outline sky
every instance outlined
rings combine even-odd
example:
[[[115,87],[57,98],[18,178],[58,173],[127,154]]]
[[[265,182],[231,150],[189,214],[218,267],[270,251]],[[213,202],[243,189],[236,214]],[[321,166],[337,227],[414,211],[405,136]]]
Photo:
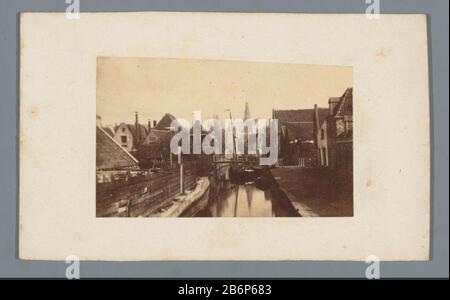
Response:
[[[146,124],[148,120],[158,120],[167,112],[178,118],[183,118],[192,123],[194,111],[201,111],[202,121],[217,116],[221,119],[228,118],[230,109],[233,118],[244,118],[245,101],[249,103],[250,117],[255,118],[271,118],[272,109],[304,109],[313,108],[315,103],[320,107],[328,107],[328,98],[341,96],[347,88],[352,86],[352,68],[344,66],[328,66],[213,60],[150,58],[128,58],[102,57],[97,59],[97,115],[101,116],[103,125],[114,125],[122,122],[134,123],[135,112],[139,113],[140,124]]]

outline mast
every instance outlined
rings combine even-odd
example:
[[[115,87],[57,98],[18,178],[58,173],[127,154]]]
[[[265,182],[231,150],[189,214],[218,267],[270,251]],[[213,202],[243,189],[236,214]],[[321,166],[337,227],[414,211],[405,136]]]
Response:
[[[229,109],[226,110],[230,113],[229,114],[232,127],[233,143],[233,158],[237,163],[237,152],[235,138],[234,130],[233,121],[231,113],[231,110]]]

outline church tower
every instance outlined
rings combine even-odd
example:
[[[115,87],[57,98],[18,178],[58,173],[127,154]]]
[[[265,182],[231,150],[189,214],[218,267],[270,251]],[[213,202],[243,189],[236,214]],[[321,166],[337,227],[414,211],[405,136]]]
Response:
[[[245,106],[244,117],[244,121],[248,120],[249,118],[250,120],[250,114],[248,102],[245,102]]]

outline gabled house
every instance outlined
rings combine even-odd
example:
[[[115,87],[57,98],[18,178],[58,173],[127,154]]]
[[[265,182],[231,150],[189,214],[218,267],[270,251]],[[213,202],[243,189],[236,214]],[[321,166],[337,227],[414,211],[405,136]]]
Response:
[[[162,143],[164,144],[169,143],[173,135],[174,134],[170,131],[166,130],[160,130],[155,128],[151,128],[149,133],[142,143],[144,145],[150,145]]]
[[[139,148],[137,152],[141,167],[146,169],[151,168],[156,164],[160,164],[171,159],[170,142],[174,134],[170,129],[170,124],[176,119],[173,115],[166,113],[157,124],[154,123],[154,127],[152,129],[150,121],[149,123],[147,133],[142,140]]]
[[[320,165],[335,168],[341,171],[346,175],[352,175],[353,171],[353,88],[348,88],[341,97],[329,99],[329,115],[325,123],[321,127],[319,139],[319,149]]]
[[[97,126],[96,129],[96,168],[97,172],[104,171],[138,170],[139,168],[137,159],[127,151],[119,144],[101,127]]]
[[[143,139],[147,136],[148,132],[145,126],[140,124],[136,125],[127,124],[122,122],[121,124],[117,126],[115,131],[114,138],[120,145],[130,152],[134,152],[138,149],[141,144]]]
[[[317,161],[317,132],[325,120],[328,113],[328,109],[315,106],[314,109],[282,110],[274,110],[272,118],[278,120],[279,134],[279,156],[281,159],[280,163],[284,165],[298,165],[304,167],[315,166]]]
[[[172,131],[165,130],[161,130],[154,128],[152,128],[142,144],[141,153],[145,152],[145,159],[150,160],[168,160],[170,157],[170,142],[173,135]]]
[[[130,152],[135,153],[141,145],[146,136],[147,136],[148,132],[147,128],[143,125],[139,124],[138,114],[136,111],[135,116],[135,125],[130,124],[122,123],[115,127],[114,134],[114,139],[123,147]]]
[[[166,113],[157,124],[156,123],[155,129],[162,130],[170,130],[171,123],[176,119],[174,116],[168,113]]]

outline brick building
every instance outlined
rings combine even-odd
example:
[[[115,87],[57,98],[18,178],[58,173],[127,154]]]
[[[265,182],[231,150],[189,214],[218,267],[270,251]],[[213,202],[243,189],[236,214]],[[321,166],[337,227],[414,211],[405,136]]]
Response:
[[[135,124],[130,124],[122,123],[115,127],[114,139],[124,148],[129,152],[135,154],[138,149],[146,137],[148,133],[147,127],[139,123],[137,112],[135,115]]]
[[[273,119],[278,119],[279,135],[279,163],[283,165],[298,165],[304,167],[309,167],[316,166],[317,162],[317,133],[321,124],[323,124],[328,114],[328,109],[315,106],[314,109],[282,110],[273,110]]]
[[[329,114],[325,122],[321,125],[318,140],[318,153],[320,165],[336,169],[338,173],[347,177],[351,177],[353,173],[353,88],[348,88],[341,97],[329,99]]]

